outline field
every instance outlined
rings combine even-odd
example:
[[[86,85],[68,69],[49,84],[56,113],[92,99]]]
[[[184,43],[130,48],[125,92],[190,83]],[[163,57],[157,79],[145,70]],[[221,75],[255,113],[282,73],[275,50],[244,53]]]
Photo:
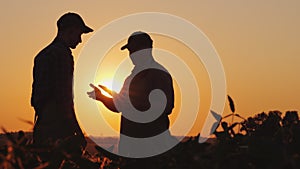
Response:
[[[229,101],[232,114],[222,117],[218,126],[218,130],[214,132],[214,138],[202,144],[198,143],[199,136],[189,137],[186,138],[172,149],[164,153],[154,157],[142,159],[137,159],[123,158],[108,152],[104,149],[96,145],[89,138],[87,147],[83,154],[78,155],[78,151],[74,150],[73,145],[77,142],[70,142],[66,140],[48,147],[34,147],[31,142],[31,133],[25,133],[21,131],[14,133],[6,132],[0,136],[0,168],[7,169],[40,169],[44,168],[79,169],[97,168],[106,169],[128,169],[148,169],[225,169],[300,169],[300,121],[297,111],[288,111],[284,113],[276,111],[263,112],[252,117],[244,118],[235,112],[233,101]],[[97,138],[103,143],[102,147],[107,147],[116,144],[118,140],[115,138]],[[48,153],[56,155],[48,160],[41,160],[40,154]],[[235,122],[234,118],[230,122],[226,121],[228,117],[236,117],[244,119],[242,122]],[[52,167],[55,163],[57,167]]]

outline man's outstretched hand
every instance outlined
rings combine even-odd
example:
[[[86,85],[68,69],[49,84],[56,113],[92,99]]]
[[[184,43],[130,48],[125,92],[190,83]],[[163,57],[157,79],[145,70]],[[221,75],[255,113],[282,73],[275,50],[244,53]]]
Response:
[[[117,93],[112,90],[111,90],[105,86],[101,85],[98,85],[98,86],[111,96],[113,96],[117,94]]]
[[[91,86],[94,90],[90,92],[87,92],[88,96],[93,99],[100,101],[110,110],[114,112],[119,112],[116,108],[112,99],[112,98],[114,94],[116,94],[115,92],[102,85],[98,85],[99,87],[98,89],[98,87],[94,86],[96,85],[90,84],[90,88]],[[112,97],[108,97],[102,94],[101,90],[99,89],[100,88],[103,90],[107,93],[111,95]]]
[[[93,88],[93,91],[87,92],[88,96],[93,99],[101,101],[101,99],[103,96],[103,95],[100,89],[93,85],[93,84],[89,84],[91,85],[89,86]]]

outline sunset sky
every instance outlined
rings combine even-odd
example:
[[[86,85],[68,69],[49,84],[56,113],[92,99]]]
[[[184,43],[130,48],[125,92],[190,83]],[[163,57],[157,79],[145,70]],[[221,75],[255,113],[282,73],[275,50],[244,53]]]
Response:
[[[186,1],[177,0],[167,1],[152,0],[147,2],[135,0],[125,1],[98,1],[94,0],[78,1],[71,0],[35,1],[31,0],[23,1],[10,0],[12,1],[1,1],[0,11],[2,39],[0,43],[1,54],[0,79],[1,77],[0,100],[1,109],[0,120],[0,125],[10,131],[24,130],[28,131],[32,130],[32,126],[21,121],[20,119],[33,120],[34,112],[30,104],[32,77],[33,60],[36,54],[53,40],[56,34],[56,21],[63,14],[69,11],[79,13],[88,25],[94,29],[93,33],[82,36],[83,42],[72,52],[76,62],[79,55],[84,46],[93,36],[95,32],[112,21],[130,14],[142,12],[157,12],[166,13],[180,17],[190,22],[205,33],[214,46],[219,55],[224,67],[227,85],[227,92],[235,101],[237,113],[246,117],[265,111],[278,110],[284,112],[288,110],[300,110],[300,80],[299,76],[300,68],[300,1],[296,0],[283,1],[279,0],[262,0],[243,1],[239,0],[217,1],[204,1],[200,0]],[[154,41],[154,46],[162,49],[171,51],[186,61],[194,73],[198,74],[197,81],[200,85],[201,100],[199,113],[208,109],[210,97],[209,82],[204,67],[196,67],[192,54],[186,47],[175,40],[163,36],[152,34]],[[126,43],[126,39],[120,39],[119,43],[112,47],[107,57],[107,63],[112,61],[113,65],[104,64],[94,82],[105,83],[112,77],[114,72],[113,68],[118,65],[120,61],[128,56],[128,52],[119,50],[121,45]],[[111,125],[117,130],[119,126],[119,115],[111,115],[107,111],[104,116]],[[206,115],[202,113],[190,134],[194,135],[199,133],[204,119]],[[105,136],[112,134],[100,128],[98,133]],[[230,113],[226,102],[223,115]],[[177,97],[175,110],[180,107],[180,99]],[[173,122],[176,118],[176,112],[171,119]],[[85,97],[87,91],[81,91]],[[177,96],[181,95],[176,88]],[[88,83],[85,90],[89,90]],[[110,60],[112,55],[117,56]]]

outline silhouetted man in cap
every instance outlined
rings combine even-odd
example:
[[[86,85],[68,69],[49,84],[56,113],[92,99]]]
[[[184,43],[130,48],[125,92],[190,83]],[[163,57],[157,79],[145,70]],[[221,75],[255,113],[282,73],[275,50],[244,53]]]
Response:
[[[140,139],[153,137],[168,131],[169,127],[169,120],[168,115],[170,115],[174,106],[174,93],[173,89],[172,78],[168,72],[164,67],[154,60],[152,53],[153,42],[150,36],[144,32],[139,31],[132,33],[128,40],[128,43],[121,48],[121,50],[128,49],[132,63],[135,65],[131,73],[126,79],[119,94],[112,94],[112,98],[104,96],[97,87],[91,84],[90,86],[94,89],[92,92],[88,92],[89,97],[100,101],[109,109],[114,112],[122,112],[121,123],[119,149],[119,154],[126,156],[143,156],[143,152],[159,149],[160,143],[147,143],[138,145],[135,141],[129,138],[136,138]],[[165,96],[165,101],[163,97],[154,97],[150,104],[149,95],[155,89],[160,89]],[[109,90],[100,84],[99,87],[107,91]],[[163,107],[155,106],[162,102]],[[131,104],[134,107],[130,107]]]
[[[58,31],[57,35],[52,43],[38,53],[34,60],[33,77],[32,91],[31,104],[34,108],[35,112],[35,122],[33,134],[33,140],[35,145],[43,145],[52,144],[58,141],[71,140],[76,140],[71,143],[79,142],[77,146],[85,149],[86,141],[82,131],[75,116],[73,98],[73,77],[74,63],[72,53],[70,49],[75,49],[78,44],[82,42],[81,35],[94,31],[90,27],[86,26],[82,18],[77,13],[66,13],[58,19],[57,24]]]

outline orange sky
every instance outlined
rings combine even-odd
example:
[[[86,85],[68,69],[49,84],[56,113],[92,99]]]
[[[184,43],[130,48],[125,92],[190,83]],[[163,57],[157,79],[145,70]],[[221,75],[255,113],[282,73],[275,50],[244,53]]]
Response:
[[[27,1],[1,1],[0,14],[2,38],[0,46],[2,59],[0,69],[1,86],[0,91],[0,102],[1,106],[0,125],[10,131],[25,130],[31,130],[32,126],[22,122],[18,118],[33,120],[33,110],[30,106],[30,97],[31,91],[33,58],[41,49],[51,42],[56,34],[56,20],[64,13],[68,11],[78,12],[85,20],[87,24],[96,30],[120,17],[139,12],[161,12],[173,14],[188,20],[204,32],[212,42],[218,52],[224,67],[227,83],[227,92],[235,100],[237,112],[246,117],[263,111],[276,110],[284,111],[300,109],[300,82],[298,72],[300,72],[300,50],[298,46],[300,37],[300,2],[296,0],[283,1],[275,0],[241,2],[237,0],[232,0],[219,2],[205,1],[151,1],[147,2],[135,1],[107,1],[103,2],[90,0],[79,2],[69,0],[63,1],[39,2],[31,0]],[[83,35],[83,41],[73,53],[76,60],[83,46],[93,34]],[[192,134],[199,133],[199,125],[193,129]],[[229,114],[227,104],[223,114]],[[126,56],[125,52],[120,52],[120,56]],[[161,47],[168,47],[161,43]]]

